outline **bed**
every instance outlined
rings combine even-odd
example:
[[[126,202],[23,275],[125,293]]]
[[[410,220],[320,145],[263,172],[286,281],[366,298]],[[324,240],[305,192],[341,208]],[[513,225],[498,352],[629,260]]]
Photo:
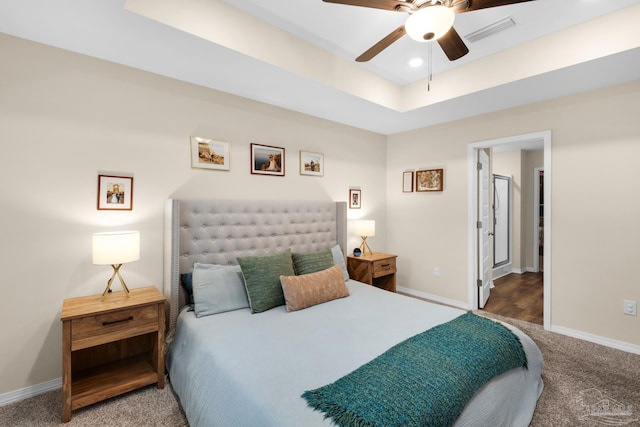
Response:
[[[169,327],[172,338],[168,348],[166,363],[170,381],[191,426],[326,426],[333,425],[323,412],[310,408],[301,396],[307,391],[320,388],[348,375],[400,343],[425,331],[434,330],[463,315],[464,311],[392,293],[352,280],[344,281],[349,295],[291,312],[283,304],[252,315],[253,308],[243,307],[210,315],[197,315],[185,308],[187,299],[180,279],[206,267],[233,266],[248,259],[277,254],[287,250],[302,254],[331,249],[342,276],[345,269],[340,260],[346,245],[346,202],[206,200],[169,200],[166,207],[165,272],[164,291],[169,300]],[[543,362],[540,351],[532,340],[518,329],[506,325],[518,338],[527,357],[528,368],[513,368],[495,377],[480,388],[466,404],[454,426],[489,425],[528,426],[543,386],[541,375]]]

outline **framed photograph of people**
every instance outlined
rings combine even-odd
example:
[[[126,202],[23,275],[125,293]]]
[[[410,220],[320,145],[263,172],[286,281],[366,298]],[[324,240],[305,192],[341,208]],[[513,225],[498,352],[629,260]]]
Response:
[[[132,210],[133,177],[102,175],[98,175],[98,191],[97,210]]]
[[[322,153],[318,153],[300,150],[300,175],[323,176],[324,174],[324,157]]]
[[[251,143],[251,173],[254,174],[281,176],[285,176],[285,150],[284,148]]]
[[[360,209],[362,205],[361,189],[350,189],[349,192],[349,208],[354,209]]]
[[[191,136],[191,167],[195,168],[221,170],[230,170],[230,143],[225,141],[216,140],[197,136]]]

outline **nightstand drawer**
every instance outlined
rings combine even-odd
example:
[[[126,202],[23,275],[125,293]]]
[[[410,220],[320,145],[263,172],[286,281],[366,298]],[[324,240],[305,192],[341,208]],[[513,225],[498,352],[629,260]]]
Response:
[[[157,305],[149,305],[144,307],[126,309],[108,313],[95,315],[72,320],[71,325],[71,349],[76,350],[98,345],[155,331],[158,329],[158,310]]]
[[[396,261],[395,257],[385,259],[373,261],[373,277],[375,278],[383,276],[394,273],[396,273]]]

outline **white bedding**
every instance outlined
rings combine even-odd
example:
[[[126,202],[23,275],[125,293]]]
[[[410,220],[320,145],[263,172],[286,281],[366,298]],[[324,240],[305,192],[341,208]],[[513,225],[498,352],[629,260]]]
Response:
[[[198,318],[191,312],[183,311],[179,316],[175,336],[168,350],[167,363],[171,384],[181,403],[191,426],[240,426],[307,427],[332,425],[321,413],[310,409],[300,395],[304,392],[330,383],[368,362],[402,340],[461,315],[463,311],[380,290],[349,279],[350,296],[288,314],[284,305],[259,314],[250,314],[249,308]],[[528,369],[515,368],[496,378],[479,390],[467,405],[455,426],[525,426],[529,424],[543,385],[541,377],[542,355],[533,341],[521,331],[507,325],[519,336],[528,359]]]

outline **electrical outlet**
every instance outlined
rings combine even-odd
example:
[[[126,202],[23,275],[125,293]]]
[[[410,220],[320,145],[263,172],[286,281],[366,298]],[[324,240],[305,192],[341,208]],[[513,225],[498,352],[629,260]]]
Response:
[[[434,267],[433,270],[433,277],[440,277],[440,272],[439,267]]]
[[[634,301],[624,300],[624,308],[623,310],[624,314],[629,315],[636,316],[637,314],[637,305],[636,301]]]

